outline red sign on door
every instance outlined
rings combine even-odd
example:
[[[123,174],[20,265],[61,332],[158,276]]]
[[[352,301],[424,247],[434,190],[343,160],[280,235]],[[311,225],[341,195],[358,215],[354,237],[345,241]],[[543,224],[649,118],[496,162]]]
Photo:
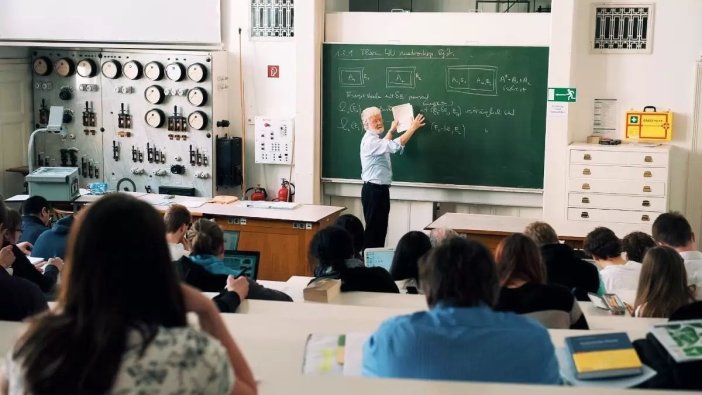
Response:
[[[268,65],[268,78],[279,78],[279,66],[277,65]]]

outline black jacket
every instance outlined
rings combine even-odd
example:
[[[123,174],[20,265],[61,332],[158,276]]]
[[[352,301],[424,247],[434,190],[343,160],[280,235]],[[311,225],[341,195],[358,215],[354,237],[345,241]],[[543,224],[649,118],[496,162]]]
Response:
[[[186,255],[175,262],[180,279],[187,284],[199,289],[204,292],[220,292],[219,296],[215,297],[215,302],[222,312],[231,312],[235,311],[239,304],[234,301],[239,299],[238,295],[232,292],[222,291],[226,283],[227,275],[218,275],[210,273],[203,267],[192,262]],[[282,292],[264,287],[253,280],[248,279],[249,285],[249,290],[248,299],[267,300],[292,302],[292,298],[286,294]],[[221,309],[224,305],[227,311]],[[225,292],[224,296],[221,292]],[[237,306],[232,309],[235,304]]]
[[[599,274],[597,268],[592,264],[577,257],[574,250],[570,246],[563,244],[549,244],[541,247],[542,255],[547,272],[547,283],[564,286],[569,289],[577,299],[585,301],[589,300],[586,293],[590,292],[597,293],[599,286]]]
[[[38,286],[29,281],[22,278],[11,276],[4,268],[0,268],[0,302],[0,320],[13,321],[20,321],[30,316],[48,309],[47,301],[42,294]]]
[[[46,293],[50,293],[53,289],[57,282],[59,272],[58,268],[53,265],[47,265],[44,270],[43,274],[34,267],[24,253],[15,245],[13,245],[13,253],[15,257],[15,260],[12,266],[14,275],[16,277],[20,277],[28,280],[38,285],[42,292]]]
[[[334,272],[320,276],[309,282],[312,283],[318,280],[328,278],[341,279],[341,292],[350,292],[354,291],[392,293],[399,293],[399,289],[393,280],[388,271],[380,267],[355,267],[345,269],[341,272]]]

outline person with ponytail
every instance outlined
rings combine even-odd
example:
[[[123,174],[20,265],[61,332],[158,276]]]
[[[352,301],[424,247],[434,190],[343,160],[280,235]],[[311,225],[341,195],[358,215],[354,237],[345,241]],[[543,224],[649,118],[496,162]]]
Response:
[[[388,271],[380,267],[365,267],[362,262],[354,258],[354,250],[352,238],[348,231],[338,226],[329,226],[318,231],[311,241],[309,249],[310,260],[313,264],[312,270],[315,276],[311,283],[321,279],[341,279],[341,292],[357,291],[374,292],[399,293],[399,290]]]
[[[138,393],[156,395],[191,393],[226,394],[256,394],[256,385],[251,371],[241,352],[227,330],[215,305],[197,290],[179,283],[169,256],[162,217],[149,204],[123,194],[112,194],[102,198],[89,207],[82,217],[77,218],[70,235],[59,300],[55,308],[31,321],[26,332],[7,356],[4,372],[0,372],[0,393],[44,395],[49,394],[105,394]],[[188,326],[186,312],[196,313],[202,330]]]
[[[199,219],[193,223],[185,236],[191,247],[190,255],[181,257],[176,263],[177,270],[182,281],[204,292],[221,292],[226,285],[227,290],[236,292],[239,297],[237,301],[229,302],[227,308],[218,303],[222,312],[234,312],[244,298],[253,299],[291,302],[292,298],[285,293],[264,287],[248,277],[234,277],[241,275],[225,265],[223,261],[225,248],[223,231],[217,224],[207,219]],[[231,287],[237,282],[243,282],[246,289],[245,294]]]

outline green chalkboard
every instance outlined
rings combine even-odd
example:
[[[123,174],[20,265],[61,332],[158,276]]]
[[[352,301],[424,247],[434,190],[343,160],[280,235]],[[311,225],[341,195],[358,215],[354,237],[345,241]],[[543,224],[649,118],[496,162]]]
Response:
[[[363,131],[360,114],[365,107],[374,106],[381,108],[387,131],[392,120],[391,106],[410,102],[415,112],[425,114],[428,124],[417,132],[402,154],[393,155],[393,180],[409,182],[537,189],[543,188],[543,178],[548,64],[548,47],[517,47],[325,44],[323,50],[323,95],[322,170],[323,178],[360,179],[361,169],[359,151]]]

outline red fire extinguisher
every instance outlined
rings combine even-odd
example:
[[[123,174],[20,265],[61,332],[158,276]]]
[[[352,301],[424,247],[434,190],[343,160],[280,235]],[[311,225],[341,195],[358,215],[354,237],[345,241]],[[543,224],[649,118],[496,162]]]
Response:
[[[260,187],[260,183],[256,185],[258,186],[249,188],[245,191],[245,195],[246,195],[251,191],[253,191],[249,197],[249,200],[256,201],[262,201],[266,200],[267,196],[267,192],[266,192],[265,188]]]
[[[295,191],[295,185],[284,178],[283,177],[280,189],[278,191],[277,197],[277,201],[286,202],[292,202]]]

